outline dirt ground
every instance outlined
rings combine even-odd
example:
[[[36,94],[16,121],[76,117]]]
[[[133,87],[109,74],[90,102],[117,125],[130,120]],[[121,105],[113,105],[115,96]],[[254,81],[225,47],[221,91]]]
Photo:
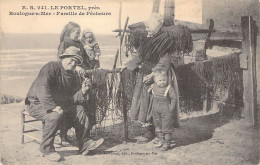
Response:
[[[43,158],[39,151],[39,144],[29,139],[25,138],[25,144],[20,143],[21,132],[20,115],[20,111],[24,106],[20,103],[1,106],[0,114],[1,128],[1,138],[0,142],[1,150],[1,161],[3,165],[14,164],[24,165],[31,164],[107,164],[105,165],[114,164],[259,164],[260,142],[259,144],[260,135],[259,128],[251,128],[245,124],[244,118],[240,119],[224,115],[221,121],[219,113],[212,114],[203,116],[193,117],[181,122],[181,127],[174,132],[174,138],[177,144],[170,150],[165,152],[159,151],[155,148],[151,142],[144,144],[137,144],[133,142],[129,142],[126,144],[122,143],[122,124],[117,124],[105,134],[99,136],[105,137],[105,143],[93,153],[88,156],[78,155],[77,148],[70,145],[62,147],[56,146],[57,151],[65,158],[59,163],[51,162]],[[129,126],[129,136],[131,139],[141,133],[142,130],[137,131],[133,126]]]

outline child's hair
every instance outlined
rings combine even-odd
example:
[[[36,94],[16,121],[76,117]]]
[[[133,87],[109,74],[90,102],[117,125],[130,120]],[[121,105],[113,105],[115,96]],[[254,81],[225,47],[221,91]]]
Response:
[[[167,73],[165,70],[159,69],[154,71],[154,76],[160,76],[165,75],[166,77]]]
[[[60,38],[60,43],[64,41],[65,37],[69,37],[70,33],[76,28],[80,28],[80,27],[77,23],[71,22],[69,22],[69,23],[65,25],[61,33]]]

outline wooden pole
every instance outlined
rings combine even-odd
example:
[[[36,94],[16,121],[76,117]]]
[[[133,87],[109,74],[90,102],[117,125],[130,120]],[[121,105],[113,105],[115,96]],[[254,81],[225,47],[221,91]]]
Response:
[[[121,77],[122,89],[123,105],[123,112],[124,124],[123,122],[124,126],[124,142],[127,142],[128,140],[128,122],[127,117],[128,119],[127,112],[127,98],[126,96],[124,84],[122,82],[123,82],[122,79],[122,73],[121,71],[121,76],[119,77]],[[127,17],[126,22],[125,24],[123,33],[121,39],[121,44],[122,44],[126,30],[129,18],[130,17]],[[120,48],[121,50],[121,47]]]
[[[213,30],[214,26],[214,22],[213,19],[210,19],[209,22],[209,31],[207,35],[204,47],[204,56],[205,60],[207,60],[206,49],[207,51],[208,47],[210,40],[211,34]]]
[[[256,98],[256,41],[257,31],[256,26],[253,20],[252,16],[243,16],[241,19],[241,23],[243,36],[242,45],[242,54],[240,58],[241,68],[246,70],[243,70],[243,81],[244,93],[243,91],[244,99],[244,109],[246,121],[249,124],[255,126],[257,125],[257,118],[256,103],[257,105]]]
[[[21,131],[21,142],[23,145],[24,141],[24,129],[25,129],[24,125],[25,119],[25,115],[23,113],[24,110],[22,110],[21,113],[21,128],[22,126]]]
[[[152,13],[159,13],[160,4],[160,0],[154,0],[153,6]]]
[[[123,119],[124,135],[124,140],[122,140],[126,143],[128,140],[128,122],[127,107],[127,98],[126,96],[124,84],[122,82],[123,82],[122,79],[122,72],[125,72],[123,71],[122,70],[121,74],[120,78],[121,76],[122,89],[123,106]]]
[[[257,109],[257,78],[256,65],[257,67],[256,61],[257,59],[256,58],[257,42],[258,29],[259,29],[255,20],[253,22],[253,35],[252,33],[253,39],[253,43],[254,41],[253,48],[254,46],[252,53],[253,54],[252,59],[253,65],[252,69],[253,73],[253,80],[254,102],[253,107],[254,105],[254,126],[257,126],[259,123],[259,109]]]
[[[164,15],[165,19],[167,17],[172,17],[174,20],[175,6],[175,0],[165,0],[164,11]]]
[[[123,33],[120,37],[120,45],[122,45],[122,44],[126,30],[128,24],[129,18],[130,17],[127,17],[124,28]],[[121,47],[118,49],[117,50],[114,62],[113,69],[117,68],[116,67],[116,65],[119,53],[119,49],[121,49]]]
[[[121,17],[122,13],[121,15],[122,11],[122,1],[120,1],[119,15],[119,29],[121,29]],[[121,36],[121,32],[119,32],[119,36]]]
[[[121,29],[121,22],[122,8],[122,1],[120,1],[120,5],[119,16],[119,29]],[[120,39],[120,43],[119,47],[120,47],[119,51],[119,55],[120,59],[119,57],[120,61],[120,65],[122,65],[122,61],[121,52],[121,45],[122,47],[121,38],[121,32],[119,32]]]

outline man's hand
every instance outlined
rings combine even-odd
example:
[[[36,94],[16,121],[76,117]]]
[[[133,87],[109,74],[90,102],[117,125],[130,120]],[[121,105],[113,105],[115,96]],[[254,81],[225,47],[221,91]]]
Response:
[[[81,77],[85,77],[86,73],[85,70],[81,67],[80,66],[76,66],[75,70],[78,72]]]
[[[63,113],[63,111],[60,106],[56,106],[52,111],[54,112],[58,112],[57,113],[62,115]]]
[[[89,90],[91,86],[91,80],[89,78],[85,78],[85,79],[82,84],[82,92],[84,96]]]

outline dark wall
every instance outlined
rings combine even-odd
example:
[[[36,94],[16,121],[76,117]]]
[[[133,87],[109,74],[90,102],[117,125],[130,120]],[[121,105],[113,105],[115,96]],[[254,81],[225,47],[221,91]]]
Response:
[[[232,28],[233,30],[238,29],[240,28],[241,20],[241,16],[249,16],[247,15],[253,16],[253,19],[257,21],[258,27],[260,27],[259,12],[259,0],[202,0],[202,15],[203,23],[206,23],[207,19],[211,18],[214,19],[215,25],[215,27],[220,28]]]

